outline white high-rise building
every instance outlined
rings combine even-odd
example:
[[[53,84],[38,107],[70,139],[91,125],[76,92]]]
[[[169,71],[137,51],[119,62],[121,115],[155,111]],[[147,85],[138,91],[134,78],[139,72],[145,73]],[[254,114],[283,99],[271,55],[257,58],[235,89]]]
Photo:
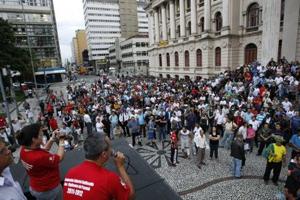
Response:
[[[121,38],[119,37],[127,38],[139,33],[148,33],[148,21],[147,16],[143,8],[145,4],[144,0],[137,0],[136,2],[131,0],[83,0],[83,4],[85,23],[89,53],[89,60],[94,61],[96,66],[98,66],[102,64],[106,64],[109,53],[108,48],[114,44],[116,38]]]

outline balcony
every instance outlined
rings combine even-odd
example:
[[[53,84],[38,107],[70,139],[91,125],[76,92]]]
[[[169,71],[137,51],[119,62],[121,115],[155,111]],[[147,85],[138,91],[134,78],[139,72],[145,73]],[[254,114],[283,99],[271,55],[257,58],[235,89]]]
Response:
[[[246,32],[251,32],[258,31],[259,27],[260,26],[253,26],[251,27],[246,27]]]
[[[216,33],[215,31],[215,36],[220,36],[221,35],[221,31],[217,31]]]

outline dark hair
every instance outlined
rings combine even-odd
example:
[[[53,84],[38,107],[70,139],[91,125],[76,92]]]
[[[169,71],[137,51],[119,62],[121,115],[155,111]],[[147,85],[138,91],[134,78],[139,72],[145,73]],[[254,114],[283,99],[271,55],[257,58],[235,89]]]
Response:
[[[83,148],[85,153],[85,158],[91,160],[97,160],[99,156],[103,151],[107,151],[109,147],[109,145],[106,140],[105,142],[105,137],[103,134],[95,133],[89,136],[88,136],[84,142]]]
[[[38,138],[39,132],[41,128],[41,125],[39,123],[36,123],[29,125],[22,128],[22,130],[16,133],[16,137],[18,141],[19,144],[25,146],[30,146],[32,143],[32,139],[34,138]]]

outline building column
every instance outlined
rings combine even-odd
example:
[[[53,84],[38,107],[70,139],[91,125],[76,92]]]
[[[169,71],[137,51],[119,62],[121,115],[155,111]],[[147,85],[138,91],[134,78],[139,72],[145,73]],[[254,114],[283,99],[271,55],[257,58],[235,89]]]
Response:
[[[297,38],[299,33],[298,32],[298,26],[300,25],[297,26],[299,18],[299,13],[300,1],[298,0],[287,0],[286,2],[285,0],[284,20],[283,30],[282,51],[282,56],[286,56],[284,57],[289,61],[293,61],[297,60],[296,56],[297,52]]]
[[[175,7],[174,0],[171,0],[170,3],[170,7],[169,5],[170,11],[170,35],[171,39],[175,39],[176,37],[175,18]]]
[[[184,0],[179,0],[179,4],[180,16],[180,35],[181,37],[185,37],[186,33],[185,18],[185,9]]]
[[[205,32],[210,32],[211,26],[211,0],[205,0],[204,3],[204,14],[205,18],[204,29]]]
[[[167,31],[166,16],[166,8],[164,4],[162,4],[161,7],[162,24],[162,38],[163,40],[167,40]]]
[[[280,18],[281,4],[281,0],[269,0],[267,1],[263,1],[263,11],[262,15],[263,19],[269,19],[263,21],[262,46],[262,65],[266,65],[270,60],[272,58],[274,58],[274,60],[277,60],[278,52],[279,41],[280,27]]]
[[[158,12],[157,10],[156,10],[154,10],[154,16],[155,30],[155,43],[159,43],[160,39],[159,23]]]
[[[191,2],[190,6],[191,4],[191,34],[193,35],[197,34],[197,16],[196,11],[197,13],[196,8],[197,10],[196,0],[190,0]]]
[[[149,26],[148,30],[149,28],[149,42],[150,46],[154,44],[154,37],[153,24],[153,20],[154,22],[153,17],[153,13],[149,13],[148,28]]]
[[[222,7],[222,20],[223,20],[222,22],[223,30],[228,30],[230,28],[229,25],[229,16],[231,12],[230,5],[230,0],[223,0]]]

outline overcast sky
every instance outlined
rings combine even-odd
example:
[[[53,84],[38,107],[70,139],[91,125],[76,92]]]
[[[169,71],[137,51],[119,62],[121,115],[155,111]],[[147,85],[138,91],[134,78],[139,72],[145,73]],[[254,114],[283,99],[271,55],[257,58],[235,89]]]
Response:
[[[75,31],[78,29],[85,29],[84,22],[83,8],[82,4],[82,0],[53,0],[54,2],[54,6],[57,24],[59,41],[62,59],[63,63],[65,63],[65,60],[71,58],[71,43],[72,39],[75,35]]]

